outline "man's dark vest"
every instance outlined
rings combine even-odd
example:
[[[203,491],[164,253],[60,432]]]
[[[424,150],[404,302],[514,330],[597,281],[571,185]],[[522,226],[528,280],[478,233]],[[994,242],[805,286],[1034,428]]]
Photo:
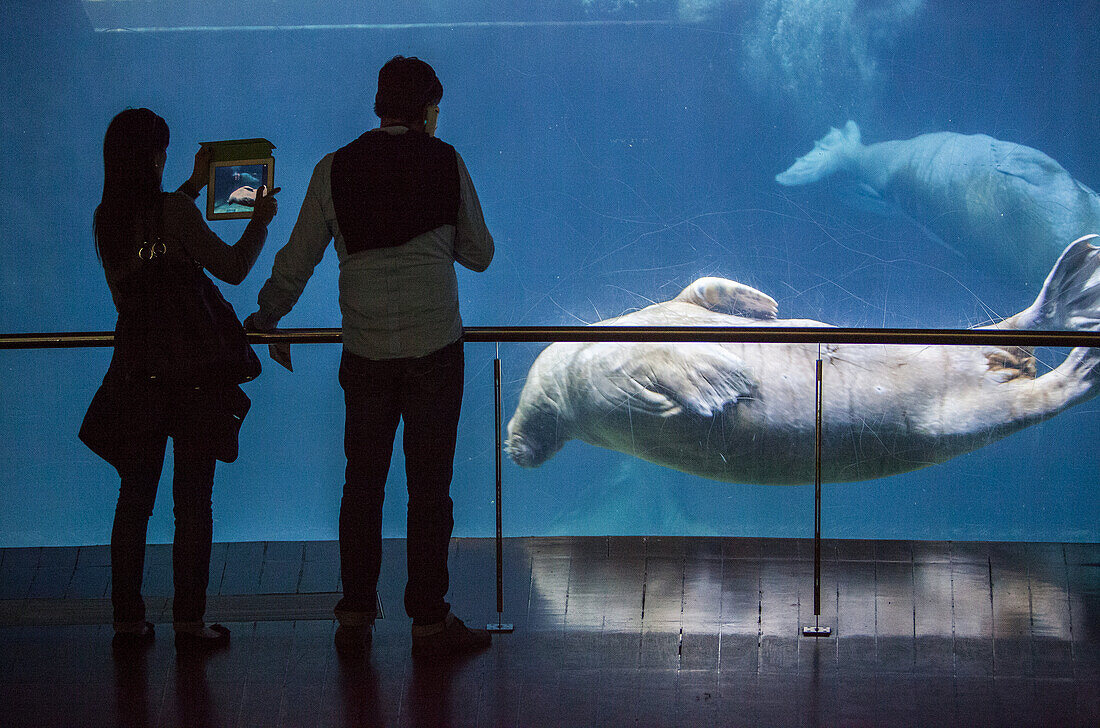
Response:
[[[330,177],[333,204],[338,225],[349,254],[371,249],[399,246],[420,235],[442,225],[456,223],[460,200],[456,152],[452,146],[424,133],[411,130],[402,134],[391,134],[376,128],[335,152]]]

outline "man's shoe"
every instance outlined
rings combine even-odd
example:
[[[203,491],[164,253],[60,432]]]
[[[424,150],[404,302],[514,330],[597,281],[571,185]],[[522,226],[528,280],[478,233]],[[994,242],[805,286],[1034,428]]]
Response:
[[[339,655],[353,657],[362,655],[372,645],[372,638],[373,622],[358,626],[348,626],[341,624],[337,626],[334,639],[335,646]]]
[[[213,624],[196,630],[188,629],[177,629],[175,633],[175,645],[178,655],[201,655],[230,647],[230,631],[225,627],[219,624]]]
[[[155,640],[155,633],[154,626],[148,622],[141,622],[140,626],[128,625],[121,628],[117,624],[112,640],[112,648],[117,651],[130,651],[137,650],[151,646]]]
[[[412,625],[412,653],[414,657],[434,657],[456,655],[482,649],[491,645],[491,634],[485,629],[470,629],[459,619],[451,613],[441,622],[430,625]]]

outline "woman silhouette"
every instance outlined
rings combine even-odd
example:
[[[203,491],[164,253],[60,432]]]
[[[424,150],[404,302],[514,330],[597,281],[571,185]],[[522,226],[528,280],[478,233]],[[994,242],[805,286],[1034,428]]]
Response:
[[[249,400],[235,383],[190,387],[134,374],[116,340],[115,356],[81,428],[80,438],[118,470],[121,480],[111,537],[112,597],[116,648],[150,644],[154,636],[153,625],[146,621],[141,589],[148,520],[154,504],[168,438],[172,437],[174,450],[173,490],[175,527],[173,554],[173,618],[177,651],[202,651],[228,645],[230,632],[220,625],[205,626],[204,617],[212,536],[212,489],[216,459],[235,459],[237,428],[210,427],[209,411],[232,412],[238,426]],[[196,155],[193,175],[173,194],[160,190],[170,132],[164,120],[146,108],[124,110],[111,121],[104,139],[104,182],[102,199],[94,214],[95,245],[120,318],[137,316],[128,280],[156,256],[164,263],[204,268],[221,280],[237,285],[246,277],[264,244],[267,225],[277,212],[277,202],[260,187],[251,220],[236,245],[228,245],[209,229],[193,201],[205,185],[210,154],[202,148]],[[195,295],[182,287],[155,288],[155,296]]]

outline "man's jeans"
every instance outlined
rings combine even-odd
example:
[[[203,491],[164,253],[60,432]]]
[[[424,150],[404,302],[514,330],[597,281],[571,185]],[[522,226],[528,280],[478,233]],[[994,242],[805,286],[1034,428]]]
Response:
[[[404,421],[403,443],[408,491],[407,554],[408,576],[404,599],[406,611],[416,625],[440,622],[449,613],[447,553],[453,526],[452,503],[449,492],[464,379],[464,347],[461,340],[421,358],[369,360],[344,351],[339,375],[346,403],[345,451],[347,462],[339,525],[341,572],[344,595],[336,607],[337,617],[350,624],[375,618],[376,591],[381,561],[382,510],[385,485],[398,423]]]

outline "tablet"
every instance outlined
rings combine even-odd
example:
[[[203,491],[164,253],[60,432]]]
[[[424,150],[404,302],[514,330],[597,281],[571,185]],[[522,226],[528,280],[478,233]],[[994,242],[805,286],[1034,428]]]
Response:
[[[213,220],[251,218],[258,188],[266,184],[268,190],[274,189],[274,159],[272,153],[274,145],[265,138],[214,141],[201,143],[211,150],[211,160],[208,175],[206,219]]]

